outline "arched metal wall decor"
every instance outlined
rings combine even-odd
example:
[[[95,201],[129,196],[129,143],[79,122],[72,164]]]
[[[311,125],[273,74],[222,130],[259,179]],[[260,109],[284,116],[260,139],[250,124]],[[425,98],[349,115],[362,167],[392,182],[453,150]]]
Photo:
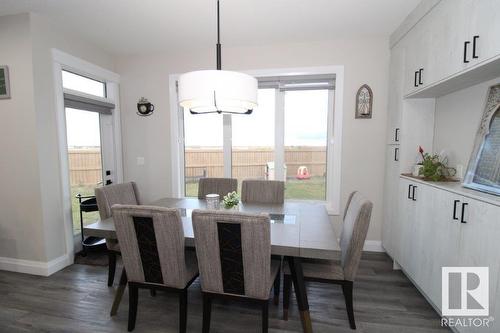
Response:
[[[363,84],[359,89],[356,95],[356,102],[355,119],[371,119],[372,117],[373,93],[370,87],[367,84]]]

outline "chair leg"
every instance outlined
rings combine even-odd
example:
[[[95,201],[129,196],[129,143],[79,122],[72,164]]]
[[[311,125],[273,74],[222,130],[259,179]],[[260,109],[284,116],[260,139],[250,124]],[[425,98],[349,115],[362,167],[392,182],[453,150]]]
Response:
[[[278,305],[279,303],[280,286],[281,280],[281,269],[280,269],[275,279],[274,284],[273,291],[274,289],[274,297],[273,301],[275,305]]]
[[[138,287],[133,285],[132,286],[129,282],[129,310],[128,327],[128,331],[130,332],[134,330],[135,326],[137,313],[138,299]]]
[[[187,325],[187,289],[183,289],[179,294],[179,332],[182,333],[186,333]]]
[[[269,312],[268,305],[268,301],[264,301],[262,305],[262,333],[267,333],[268,331],[268,322]]]
[[[349,322],[351,330],[352,329],[356,329],[353,307],[353,282],[351,281],[345,281],[342,285],[342,290],[344,295],[346,306]]]
[[[284,275],[283,299],[283,320],[288,320],[288,312],[290,300],[291,289],[292,283],[292,279],[290,275]]]
[[[109,266],[108,275],[108,286],[112,286],[113,284],[115,274],[117,257],[116,253],[113,251],[108,251]]]
[[[210,329],[211,311],[212,300],[210,296],[204,293],[203,296],[203,321],[202,332],[205,333],[209,333]]]

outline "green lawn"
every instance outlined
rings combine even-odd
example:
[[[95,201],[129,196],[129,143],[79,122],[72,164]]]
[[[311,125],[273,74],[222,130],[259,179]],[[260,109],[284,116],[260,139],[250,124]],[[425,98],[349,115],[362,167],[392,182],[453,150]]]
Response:
[[[313,177],[310,179],[306,180],[288,179],[285,186],[285,198],[288,199],[322,200],[325,200],[325,178],[321,177]],[[198,192],[198,185],[195,181],[195,183],[188,183],[186,187],[186,196],[191,197],[196,197]],[[241,192],[241,183],[240,181],[238,192]]]
[[[72,204],[73,226],[74,234],[80,233],[80,218],[79,211],[80,213],[78,198],[77,200],[76,196],[79,192],[83,196],[94,195],[94,186],[87,186],[81,185],[83,186],[72,186],[71,190]],[[84,225],[90,224],[99,219],[99,214],[96,210],[96,212],[83,213],[83,217]]]

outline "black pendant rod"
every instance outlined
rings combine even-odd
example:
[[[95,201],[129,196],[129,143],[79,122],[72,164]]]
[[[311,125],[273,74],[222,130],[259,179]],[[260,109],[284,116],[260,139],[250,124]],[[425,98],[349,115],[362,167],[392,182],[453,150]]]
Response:
[[[220,34],[220,23],[219,4],[219,0],[217,0],[217,37],[216,52],[217,66],[217,70],[221,70],[221,53]]]

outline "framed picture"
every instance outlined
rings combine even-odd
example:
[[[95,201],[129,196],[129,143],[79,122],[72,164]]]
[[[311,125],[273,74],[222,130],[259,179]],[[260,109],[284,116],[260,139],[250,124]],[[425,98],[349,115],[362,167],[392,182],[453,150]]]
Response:
[[[368,85],[364,84],[359,89],[356,96],[356,102],[355,119],[372,119],[372,114],[373,94],[371,89]]]
[[[9,77],[8,66],[0,66],[0,99],[5,99],[10,98],[10,90]]]

